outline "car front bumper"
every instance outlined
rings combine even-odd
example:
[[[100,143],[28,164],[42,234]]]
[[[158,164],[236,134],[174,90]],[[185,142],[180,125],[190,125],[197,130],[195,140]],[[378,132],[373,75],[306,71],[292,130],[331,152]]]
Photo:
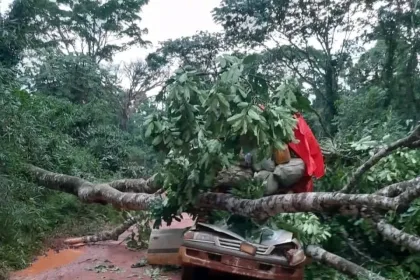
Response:
[[[222,252],[224,250],[216,250],[203,247],[201,244],[193,244],[196,242],[184,242],[183,246],[180,247],[179,254],[182,265],[187,266],[194,266],[205,267],[211,270],[250,277],[261,279],[278,279],[303,280],[304,276],[304,269],[303,265],[296,266],[296,267],[284,266],[279,263],[282,261],[277,261],[278,263],[267,262],[264,256],[251,256],[245,253],[239,252],[229,252],[229,254]]]

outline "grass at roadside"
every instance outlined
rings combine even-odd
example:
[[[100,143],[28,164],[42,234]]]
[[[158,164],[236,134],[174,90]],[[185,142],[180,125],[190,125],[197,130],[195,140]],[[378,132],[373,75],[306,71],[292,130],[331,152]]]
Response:
[[[67,237],[91,234],[104,230],[105,227],[114,225],[122,221],[122,215],[110,206],[94,205],[87,205],[82,203],[70,195],[53,192],[49,192],[36,198],[22,195],[23,201],[16,200],[16,192],[14,198],[6,202],[5,211],[0,212],[0,224],[4,227],[0,232],[0,280],[5,279],[8,270],[22,269],[28,266],[35,256],[41,254],[44,249],[58,247],[57,240]]]

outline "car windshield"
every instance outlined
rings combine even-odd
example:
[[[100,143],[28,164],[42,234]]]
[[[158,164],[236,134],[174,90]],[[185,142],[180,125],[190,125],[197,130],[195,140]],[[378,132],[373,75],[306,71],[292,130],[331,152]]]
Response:
[[[223,233],[229,235],[229,236],[238,240],[245,240],[252,243],[260,244],[268,246],[291,242],[293,238],[293,233],[282,229],[276,230],[264,226],[260,226],[254,223],[250,224],[250,220],[240,219],[232,219],[228,220],[224,223],[218,223],[217,225],[205,224],[201,224],[199,225],[204,226],[214,231]]]

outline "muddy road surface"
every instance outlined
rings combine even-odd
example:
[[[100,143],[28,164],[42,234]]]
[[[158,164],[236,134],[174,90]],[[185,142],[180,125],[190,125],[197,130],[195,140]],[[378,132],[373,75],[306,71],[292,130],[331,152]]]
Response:
[[[42,256],[37,257],[31,266],[23,270],[11,273],[11,280],[108,280],[133,279],[173,280],[181,280],[180,269],[170,271],[161,267],[143,266],[137,265],[143,262],[146,256],[146,250],[138,251],[132,251],[126,248],[124,240],[136,229],[132,227],[120,237],[118,241],[106,241],[88,245],[77,248],[67,248],[58,245],[56,249],[51,249]],[[183,215],[184,219],[179,222],[174,221],[169,228],[184,228],[192,225],[193,221],[187,215]],[[165,225],[160,228],[167,228]]]

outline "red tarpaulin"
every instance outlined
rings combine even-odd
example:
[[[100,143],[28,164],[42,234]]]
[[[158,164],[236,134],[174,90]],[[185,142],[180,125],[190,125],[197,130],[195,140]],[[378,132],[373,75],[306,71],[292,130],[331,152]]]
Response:
[[[304,177],[292,189],[294,193],[309,192],[313,192],[313,185],[312,176],[315,176],[317,178],[321,178],[325,174],[324,167],[324,162],[322,153],[319,145],[309,126],[300,114],[294,114],[298,121],[297,125],[294,131],[296,140],[299,140],[299,143],[289,143],[289,148],[299,157],[304,161],[306,168],[306,173]]]

